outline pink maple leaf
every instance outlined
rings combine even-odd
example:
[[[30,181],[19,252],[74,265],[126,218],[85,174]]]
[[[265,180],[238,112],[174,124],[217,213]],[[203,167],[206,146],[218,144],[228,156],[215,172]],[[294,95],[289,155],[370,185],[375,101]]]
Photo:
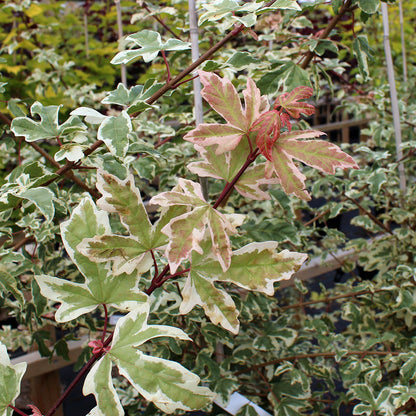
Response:
[[[358,166],[352,157],[345,153],[335,144],[322,140],[303,140],[323,136],[323,132],[310,130],[308,131],[295,131],[282,133],[279,138],[274,144],[271,151],[271,158],[266,164],[266,177],[270,178],[275,174],[284,190],[287,194],[293,194],[304,200],[309,200],[310,196],[305,187],[305,177],[296,165],[293,159],[298,160],[325,173],[334,174],[337,168],[346,169],[353,168],[358,169]]]
[[[309,87],[304,86],[300,86],[291,91],[291,92],[280,95],[276,98],[273,109],[285,110],[288,115],[294,118],[298,119],[301,114],[307,115],[311,115],[316,111],[313,105],[303,102],[298,101],[310,98],[313,94],[313,89]]]
[[[259,117],[261,112],[268,110],[268,104],[266,101],[266,97],[262,97],[253,80],[247,79],[247,86],[243,93],[245,105],[244,110],[237,91],[231,81],[226,78],[221,78],[213,73],[207,72],[200,70],[198,73],[204,87],[201,92],[203,97],[217,113],[221,115],[227,123],[226,124],[212,123],[202,123],[184,136],[184,139],[193,143],[204,147],[213,145],[217,145],[216,154],[220,154],[235,149],[245,134],[248,134],[253,123]]]

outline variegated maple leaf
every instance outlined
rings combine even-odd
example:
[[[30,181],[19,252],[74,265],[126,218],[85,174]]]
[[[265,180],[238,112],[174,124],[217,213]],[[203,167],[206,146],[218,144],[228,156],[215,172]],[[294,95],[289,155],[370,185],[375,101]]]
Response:
[[[335,144],[322,140],[304,140],[311,139],[324,135],[324,133],[318,131],[309,130],[305,131],[294,131],[282,133],[277,141],[272,144],[269,160],[266,163],[266,177],[270,178],[276,175],[284,191],[288,194],[293,194],[304,200],[309,200],[310,196],[305,187],[305,177],[296,165],[293,159],[298,160],[325,173],[331,174],[335,173],[336,168],[346,169],[359,167],[353,158],[344,152]]]
[[[247,87],[243,92],[245,107],[243,108],[238,93],[231,81],[226,78],[221,78],[213,73],[211,73],[200,70],[198,72],[201,82],[204,86],[201,93],[203,97],[217,113],[221,115],[227,122],[227,124],[201,124],[196,128],[184,136],[184,139],[200,146],[206,146],[217,145],[216,154],[220,154],[230,150],[235,149],[243,137],[250,132],[251,126],[261,113],[267,110],[269,106],[266,96],[261,96],[260,91],[256,86],[253,80],[249,78],[247,80]]]
[[[251,243],[233,252],[230,267],[224,273],[217,260],[211,253],[211,241],[205,240],[201,244],[204,254],[193,252],[191,258],[191,267],[184,287],[182,291],[183,301],[180,307],[180,314],[186,314],[197,305],[202,306],[206,314],[215,325],[219,324],[224,328],[235,334],[239,331],[238,311],[232,298],[224,289],[214,284],[221,281],[234,284],[244,289],[263,293],[270,296],[274,295],[274,283],[289,279],[301,266],[307,258],[306,254],[284,250],[278,253],[277,248],[278,243],[273,241],[258,243]]]
[[[235,150],[216,155],[212,147],[208,147],[204,148],[196,145],[195,148],[203,157],[203,161],[192,162],[187,166],[190,171],[202,177],[211,177],[231,182],[241,168],[241,155],[247,155],[250,151],[247,140],[242,140]],[[279,183],[278,179],[274,177],[270,178],[265,178],[265,163],[261,163],[254,166],[250,166],[243,174],[235,185],[235,190],[245,197],[256,200],[263,200],[270,199],[270,194],[261,188],[268,185]]]
[[[179,179],[176,187],[171,191],[161,193],[153,197],[150,201],[151,204],[159,205],[163,207],[180,206],[188,207],[189,211],[172,219],[161,231],[169,237],[169,243],[166,250],[166,255],[170,264],[171,274],[175,272],[182,261],[189,258],[191,251],[195,251],[202,254],[201,242],[207,228],[211,237],[212,245],[212,250],[223,270],[225,271],[229,268],[231,260],[231,249],[229,235],[236,232],[234,225],[230,222],[226,216],[215,209],[204,199],[200,185],[189,180]]]

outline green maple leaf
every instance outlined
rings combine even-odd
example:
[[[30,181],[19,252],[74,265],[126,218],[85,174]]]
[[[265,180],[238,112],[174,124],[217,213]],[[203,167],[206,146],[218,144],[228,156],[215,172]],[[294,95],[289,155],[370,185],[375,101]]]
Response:
[[[145,102],[146,100],[152,96],[164,84],[156,82],[154,79],[148,79],[144,85],[137,85],[132,87],[128,90],[122,83],[119,83],[116,90],[109,92],[107,96],[101,102],[105,104],[115,104],[125,106],[130,106],[127,111],[130,114],[137,111],[141,111],[153,107]]]
[[[134,34],[127,36],[126,41],[131,42],[140,47],[139,49],[132,49],[119,52],[111,61],[112,64],[125,64],[141,56],[145,62],[149,62],[155,59],[160,51],[173,51],[190,49],[190,42],[184,42],[178,39],[169,39],[165,42],[162,42],[160,34],[157,32],[149,30],[143,30]]]
[[[27,365],[25,362],[14,365],[11,365],[10,359],[8,355],[6,346],[0,342],[0,383],[1,387],[0,392],[0,416],[11,416],[13,412],[9,405],[14,404],[15,399],[20,395],[20,387],[21,381],[26,370]]]
[[[199,386],[199,377],[189,371],[178,363],[147,355],[138,349],[143,344],[151,339],[159,337],[171,337],[183,340],[189,340],[188,336],[181,330],[173,327],[162,325],[147,325],[150,306],[149,302],[139,305],[127,315],[118,321],[114,333],[114,337],[109,352],[96,363],[86,378],[83,390],[84,394],[94,394],[97,402],[97,407],[99,412],[116,416],[124,414],[111,380],[111,368],[113,363],[117,366],[119,371],[145,399],[152,402],[165,413],[171,413],[178,409],[190,411],[202,408],[213,400],[214,395],[208,388]]]
[[[95,263],[78,251],[77,246],[85,239],[111,232],[108,216],[106,212],[98,210],[90,198],[85,198],[73,212],[71,218],[61,225],[61,235],[67,252],[71,259],[76,265],[85,278],[85,282],[81,284],[50,276],[44,275],[35,276],[37,282],[43,295],[50,299],[62,303],[54,318],[59,322],[65,322],[75,319],[81,315],[92,311],[102,304],[108,304],[122,310],[128,310],[138,303],[146,301],[147,297],[144,293],[140,292],[137,287],[139,278],[137,274],[114,276],[108,263]]]
[[[178,179],[178,185],[171,191],[162,193],[152,198],[149,203],[159,205],[163,207],[178,206],[190,207],[192,210],[175,217],[166,225],[161,231],[169,237],[169,243],[166,250],[166,255],[168,259],[172,274],[175,272],[182,261],[188,258],[192,251],[196,251],[202,254],[202,250],[199,244],[203,239],[206,228],[210,235],[212,243],[212,251],[220,263],[223,270],[227,270],[230,264],[231,258],[231,249],[229,237],[228,235],[236,232],[235,228],[230,222],[225,215],[214,209],[205,200],[202,194],[201,186],[197,183],[183,179]]]
[[[226,329],[236,334],[239,329],[238,312],[230,295],[214,285],[215,281],[232,283],[247,290],[258,291],[270,296],[274,295],[274,283],[283,280],[289,279],[300,267],[306,259],[308,255],[286,250],[277,253],[277,242],[269,241],[261,243],[251,243],[232,253],[231,263],[228,269],[224,272],[217,260],[212,255],[193,253],[191,261],[191,268],[184,288],[182,292],[183,301],[180,307],[180,312],[185,315],[197,305],[202,306],[206,314],[214,324],[220,324]],[[210,252],[210,243],[204,243],[204,253]]]
[[[39,116],[41,120],[39,121],[35,121],[27,117],[18,117],[12,120],[11,129],[16,136],[24,136],[26,141],[31,142],[43,139],[49,139],[64,136],[76,132],[86,131],[86,127],[77,116],[72,116],[66,121],[60,125],[58,121],[59,111],[62,106],[44,106],[39,102],[35,102],[30,109],[32,116]]]
[[[97,178],[97,188],[103,196],[96,202],[100,208],[110,213],[117,213],[122,223],[130,234],[129,236],[122,236],[106,233],[85,239],[76,247],[80,252],[94,262],[104,263],[113,260],[113,273],[117,275],[124,273],[131,274],[135,270],[139,273],[143,273],[149,269],[153,263],[151,251],[159,248],[167,243],[167,236],[160,231],[172,217],[184,213],[180,207],[172,208],[162,214],[160,219],[153,226],[149,219],[141,198],[140,191],[135,185],[133,176],[129,175],[124,181],[100,169],[99,168]]]
[[[242,140],[234,150],[217,155],[214,151],[212,146],[203,148],[199,146],[195,146],[203,158],[201,161],[189,163],[187,167],[191,172],[203,177],[211,177],[231,182],[241,168],[241,163],[242,157],[248,155],[250,151],[247,140]],[[269,194],[262,189],[265,186],[278,183],[277,178],[265,178],[265,163],[260,163],[247,169],[240,178],[235,186],[236,191],[245,197],[257,200],[261,200],[270,199]]]

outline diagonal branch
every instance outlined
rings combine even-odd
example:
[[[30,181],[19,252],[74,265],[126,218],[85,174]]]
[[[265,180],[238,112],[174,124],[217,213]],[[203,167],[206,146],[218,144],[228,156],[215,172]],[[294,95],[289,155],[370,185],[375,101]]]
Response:
[[[341,19],[347,12],[351,11],[352,0],[347,0],[341,7],[337,15],[332,18],[327,27],[323,30],[318,39],[325,39],[329,36],[331,32],[336,26]],[[316,54],[312,51],[309,51],[305,56],[300,65],[302,69],[306,69]]]

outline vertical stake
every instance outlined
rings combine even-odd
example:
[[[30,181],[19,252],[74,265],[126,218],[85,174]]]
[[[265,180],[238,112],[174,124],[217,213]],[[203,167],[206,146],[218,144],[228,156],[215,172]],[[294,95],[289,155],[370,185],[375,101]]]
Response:
[[[198,24],[198,18],[196,8],[195,0],[188,0],[189,14],[190,26],[191,48],[192,60],[195,61],[199,58],[199,47]],[[194,96],[194,106],[196,126],[197,126],[203,122],[203,111],[201,91],[201,83],[199,77],[198,77],[193,80]],[[208,200],[208,179],[200,177],[199,181],[201,185],[203,194],[205,199]]]
[[[122,16],[120,0],[114,0],[116,5],[117,21],[118,30],[118,34],[119,42],[123,37],[123,29]],[[126,66],[125,64],[121,64],[121,80],[123,85],[127,88],[127,81]]]
[[[391,104],[392,108],[396,148],[396,158],[399,162],[403,157],[403,153],[401,147],[402,140],[401,135],[400,117],[397,94],[392,57],[390,46],[389,31],[388,8],[386,3],[382,2],[381,6],[383,21],[383,26],[384,36],[383,36],[387,70],[390,89]],[[400,162],[398,166],[399,171],[400,189],[404,194],[406,191],[406,180],[403,162]]]

